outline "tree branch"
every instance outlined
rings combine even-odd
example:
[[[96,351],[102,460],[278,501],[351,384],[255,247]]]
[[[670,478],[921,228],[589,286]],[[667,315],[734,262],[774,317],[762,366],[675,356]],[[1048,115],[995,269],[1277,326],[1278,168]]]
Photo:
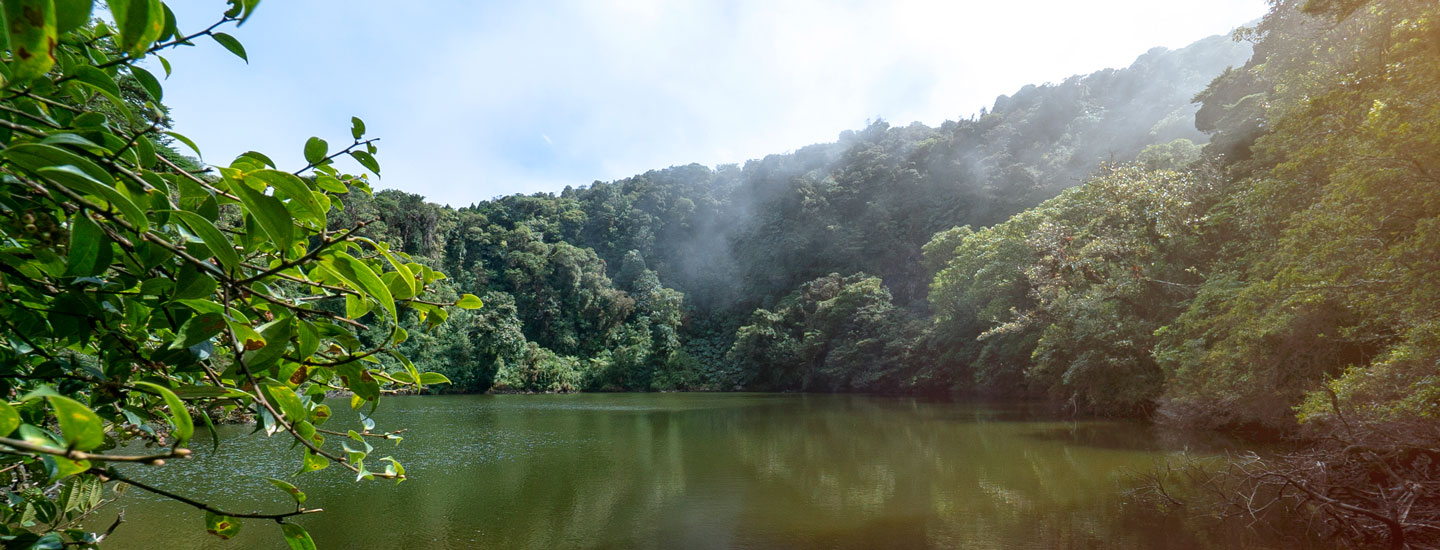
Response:
[[[348,153],[360,146],[370,144],[379,140],[379,138],[374,138],[362,141],[355,141],[348,147],[333,154],[327,156],[316,162],[307,164],[308,165],[292,174],[299,176],[308,171],[316,167],[326,163],[340,156]]]
[[[72,460],[89,460],[111,462],[124,462],[143,463],[153,465],[163,465],[165,459],[178,458],[188,458],[192,455],[190,449],[180,448],[173,448],[167,453],[151,455],[111,455],[97,454],[79,451],[72,449],[63,449],[30,443],[26,441],[0,437],[0,444],[20,451],[63,457]]]
[[[202,510],[216,514],[236,518],[263,519],[270,519],[282,524],[284,519],[295,516],[313,513],[322,512],[321,508],[308,509],[298,505],[296,511],[277,514],[253,513],[239,513],[222,510],[207,504],[124,476],[114,469],[103,470],[98,468],[92,468],[86,472],[99,476],[104,481],[114,481],[123,482],[149,492],[172,499]]]

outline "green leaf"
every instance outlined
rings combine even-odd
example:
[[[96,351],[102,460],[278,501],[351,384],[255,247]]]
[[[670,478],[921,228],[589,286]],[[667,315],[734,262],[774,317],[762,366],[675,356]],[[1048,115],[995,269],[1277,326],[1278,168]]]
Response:
[[[227,174],[226,178],[230,183],[231,189],[243,203],[247,212],[259,223],[261,229],[281,251],[288,251],[293,240],[293,220],[283,204],[273,196],[265,195],[240,181],[231,179]]]
[[[178,218],[183,225],[202,240],[211,253],[221,264],[226,272],[233,273],[240,267],[240,259],[229,239],[211,222],[198,214],[186,211],[175,211],[171,210],[170,214]]]
[[[431,372],[420,373],[420,383],[424,385],[437,384],[451,384],[452,382],[443,374]]]
[[[194,431],[193,419],[178,396],[168,388],[157,384],[142,381],[133,383],[138,387],[149,390],[161,396],[169,410],[169,419],[174,430],[173,434],[176,440],[175,447],[183,447],[193,435]]]
[[[254,329],[244,322],[231,320],[227,323],[234,334],[234,338],[241,344],[242,349],[248,352],[261,349],[267,345],[266,340]],[[251,355],[248,353],[245,356],[247,365],[249,365]]]
[[[59,533],[51,532],[39,537],[27,547],[27,550],[62,550],[65,544]]]
[[[169,299],[176,300],[201,299],[210,297],[219,286],[213,277],[199,271],[196,267],[186,264],[174,281],[159,278],[151,280],[159,281],[155,285],[160,288],[153,294],[159,295],[165,291],[164,284],[168,282],[173,291]]]
[[[197,158],[204,159],[197,145],[189,138],[179,133],[171,131],[164,131],[165,134],[183,143],[195,152]]]
[[[380,388],[378,383],[364,367],[354,362],[338,365],[336,370],[345,386],[354,392],[355,397],[368,401],[374,401],[380,398]]]
[[[226,0],[233,7],[225,12],[225,16],[239,19],[237,26],[243,25],[248,19],[259,4],[260,0]]]
[[[67,444],[71,448],[83,451],[90,451],[104,444],[104,423],[96,414],[83,404],[68,397],[55,395],[45,397],[54,410],[58,422]]]
[[[90,87],[97,91],[127,120],[133,123],[136,119],[131,104],[125,100],[118,85],[112,76],[103,70],[87,65],[80,65],[73,68],[70,76],[76,82]]]
[[[390,290],[394,298],[398,300],[402,300],[412,298],[414,294],[414,290],[411,285],[403,281],[399,272],[386,272],[382,274],[382,279]]]
[[[314,423],[317,425],[321,425],[332,416],[332,409],[327,405],[322,404],[315,407],[313,411]]]
[[[389,349],[388,352],[391,356],[401,363],[406,370],[394,372],[390,376],[402,382],[417,383],[421,378],[421,374],[418,370],[408,358],[394,349]],[[400,339],[397,337],[396,345],[400,344]]]
[[[316,177],[316,183],[319,188],[327,192],[341,194],[346,193],[350,190],[335,177],[324,175]]]
[[[306,500],[306,495],[298,489],[295,485],[279,479],[273,478],[264,478],[273,485],[289,494],[295,500],[297,504],[303,504]]]
[[[44,76],[55,64],[54,50],[58,37],[54,3],[50,0],[6,0],[3,5],[9,44],[12,55],[12,69],[10,75],[12,80],[19,81]]]
[[[297,326],[298,341],[297,354],[300,359],[308,359],[317,352],[320,344],[320,340],[318,332],[316,328],[311,322],[302,320]]]
[[[301,526],[290,523],[282,523],[282,530],[286,540],[292,550],[316,550],[316,546],[308,533]]]
[[[88,23],[93,9],[94,0],[54,0],[56,12],[56,27],[60,35],[80,27]]]
[[[109,150],[77,134],[67,132],[63,133],[51,134],[39,142],[39,143],[59,146],[60,145],[70,145],[97,154],[109,154]],[[78,121],[74,123],[78,128],[82,126]]]
[[[183,399],[215,398],[224,397],[243,397],[245,394],[239,390],[207,385],[183,385],[172,390],[175,394]]]
[[[151,44],[160,37],[164,29],[165,17],[161,0],[109,0],[110,9],[120,35],[119,43],[123,52],[138,57],[148,50]]]
[[[284,195],[299,204],[309,219],[323,225],[325,221],[326,209],[321,207],[314,197],[314,192],[298,177],[287,172],[265,169],[247,173],[246,178],[254,178],[271,186]]]
[[[152,74],[146,70],[132,65],[130,68],[133,76],[157,104],[163,97],[163,89],[157,78]]]
[[[184,305],[198,313],[214,313],[222,316],[226,314],[226,308],[218,303],[210,300],[200,299],[186,299],[182,300],[176,300],[177,303]],[[233,310],[230,312],[239,317],[239,312]],[[240,321],[245,321],[245,319],[236,319]]]
[[[373,308],[371,302],[363,298],[352,295],[345,295],[345,314],[347,318],[354,319],[360,319],[370,312]]]
[[[92,495],[98,502],[99,482],[97,477],[92,476],[85,478],[74,478],[66,480],[62,485],[56,502],[58,510],[66,512],[77,512],[84,511],[91,507]]]
[[[219,436],[213,421],[207,411],[203,407],[198,409],[202,418],[211,437],[212,445],[212,451],[217,451],[220,445]]]
[[[81,211],[71,217],[70,242],[65,273],[65,277],[87,277],[99,275],[107,270],[112,260],[112,249],[110,239],[100,227],[100,226],[90,219],[87,212]]]
[[[260,388],[266,400],[279,410],[288,422],[292,424],[306,420],[307,416],[304,407],[297,394],[285,385],[274,382],[261,383]]]
[[[396,476],[396,482],[397,484],[405,480],[405,469],[402,464],[392,457],[387,456],[380,459],[387,462],[388,462],[385,473]],[[398,437],[397,435],[397,445],[399,444]]]
[[[227,326],[225,318],[217,313],[205,313],[190,318],[182,326],[176,337],[172,342],[169,349],[185,349],[208,340],[221,333]]]
[[[363,151],[353,151],[349,154],[363,166],[377,176],[380,176],[380,169],[377,161],[370,153]]]
[[[472,294],[464,294],[461,299],[456,302],[455,306],[464,309],[471,310],[483,307],[483,300]]]
[[[232,517],[220,515],[206,510],[205,515],[205,524],[207,532],[227,540],[237,536],[241,529],[241,525],[240,521]]]
[[[5,157],[22,167],[32,171],[37,171],[42,168],[69,165],[80,169],[91,178],[108,185],[113,185],[114,178],[108,172],[92,161],[56,146],[42,143],[27,143],[12,146],[4,150]],[[72,138],[63,138],[57,135],[48,138],[74,144],[79,143]],[[98,147],[87,140],[86,144],[91,147]]]
[[[39,168],[36,173],[51,181],[67,187],[81,194],[101,197],[118,211],[137,231],[142,232],[148,230],[148,220],[143,211],[130,200],[114,188],[97,181],[81,170],[67,164],[66,166]]]
[[[356,259],[342,252],[338,252],[333,256],[322,261],[322,265],[330,267],[355,289],[370,295],[390,314],[392,319],[398,319],[393,297],[388,288],[383,281],[366,263]]]
[[[148,170],[154,167],[157,157],[155,147],[149,136],[142,132],[135,136],[133,152],[138,156],[140,166]],[[157,174],[148,171],[140,174],[143,179],[160,190],[162,196],[168,195],[168,187],[164,179]]]
[[[72,460],[64,457],[56,456],[44,456],[43,462],[52,481],[57,481],[67,477],[81,473],[87,470],[91,467],[91,462],[84,460]]]
[[[3,399],[0,399],[0,437],[5,437],[11,434],[20,425],[21,421],[20,417],[17,411]]]
[[[162,0],[162,4],[165,20],[164,26],[161,35],[158,40],[163,41],[167,41],[173,38],[179,39],[184,37],[177,27],[177,23],[176,16],[168,5],[164,5]],[[161,58],[162,64],[166,65],[167,78],[169,74],[168,63]]]
[[[293,333],[293,317],[284,316],[258,327],[259,332],[265,343],[263,347],[251,353],[246,354],[247,365],[252,368],[261,369],[268,368],[281,358],[288,347]]]
[[[278,166],[272,159],[262,153],[255,151],[248,151],[238,156],[236,160],[237,162],[247,158],[260,163],[260,168],[266,167],[277,168]]]
[[[242,44],[235,38],[225,33],[216,32],[211,35],[217,42],[229,51],[243,60],[248,64],[248,58],[245,50]]]
[[[367,238],[359,237],[356,240],[360,240],[368,244],[378,252],[385,257],[395,271],[399,276],[397,282],[404,285],[404,293],[392,293],[399,297],[407,298],[415,295],[419,291],[415,287],[416,283],[414,273],[401,261],[383,246]],[[386,281],[387,288],[394,288],[390,283],[390,281]]]
[[[20,396],[19,400],[23,403],[44,397],[57,396],[62,395],[50,387],[42,385]],[[23,426],[22,433],[26,431]],[[39,444],[49,444],[43,442]],[[30,439],[27,435],[26,440]],[[25,426],[32,428],[34,426]]]
[[[307,473],[312,471],[321,470],[327,468],[330,463],[328,459],[322,456],[315,454],[306,447],[304,454],[302,468],[296,475]]]
[[[301,439],[313,441],[316,434],[315,426],[308,421],[303,420],[294,423],[295,432],[299,435]]]
[[[352,135],[354,139],[358,140],[362,138],[366,130],[365,123],[359,117],[352,117]]]
[[[328,145],[326,141],[317,137],[311,137],[306,143],[304,149],[304,156],[307,162],[311,164],[317,164],[325,158],[328,152]]]
[[[76,81],[86,84],[105,94],[116,98],[120,98],[122,93],[119,86],[108,73],[100,69],[87,65],[81,65],[73,69],[72,75]]]

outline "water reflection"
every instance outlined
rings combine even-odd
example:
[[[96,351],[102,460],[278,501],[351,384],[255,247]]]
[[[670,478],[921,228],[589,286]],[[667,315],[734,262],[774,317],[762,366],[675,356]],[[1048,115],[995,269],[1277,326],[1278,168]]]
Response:
[[[300,478],[312,504],[328,511],[301,520],[323,548],[1119,548],[1228,548],[1240,540],[1224,534],[1207,535],[1177,519],[1126,504],[1120,496],[1128,472],[1147,468],[1184,443],[1164,440],[1136,424],[1048,420],[1023,407],[927,402],[911,399],[846,396],[728,394],[595,394],[559,396],[453,396],[386,399],[378,416],[382,428],[410,427],[400,447],[379,442],[375,456],[392,455],[404,463],[413,479],[397,486],[386,482],[356,484],[338,467]],[[250,427],[225,426],[220,451],[197,450],[197,459],[156,469],[132,469],[133,475],[163,486],[181,488],[232,509],[284,510],[288,498],[256,478],[243,478],[233,487],[225,471],[238,466],[245,475],[288,477],[300,464],[282,440],[245,434]],[[126,498],[129,520],[116,534],[108,548],[286,548],[273,524],[251,521],[235,542],[205,536],[198,512],[131,491]]]

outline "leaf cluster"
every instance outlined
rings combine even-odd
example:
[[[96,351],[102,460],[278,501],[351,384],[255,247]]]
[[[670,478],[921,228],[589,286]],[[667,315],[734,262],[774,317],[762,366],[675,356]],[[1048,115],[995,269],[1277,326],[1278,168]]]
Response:
[[[352,194],[369,193],[369,175],[342,167],[345,158],[378,177],[375,139],[366,139],[363,121],[353,119],[352,142],[333,152],[317,138],[305,146],[307,166],[283,171],[263,153],[247,152],[223,166],[182,158],[167,146],[173,139],[200,155],[199,144],[144,115],[164,112],[162,82],[139,64],[152,59],[172,71],[162,52],[209,39],[244,58],[241,42],[217,29],[246,22],[259,1],[235,0],[217,22],[199,32],[184,34],[171,9],[159,0],[109,0],[107,14],[88,0],[5,0],[0,99],[0,480],[11,497],[0,505],[0,534],[7,547],[93,546],[109,534],[78,531],[77,522],[102,504],[100,484],[130,485],[201,508],[210,532],[231,537],[246,517],[281,521],[285,538],[296,548],[314,547],[304,529],[285,520],[307,512],[303,493],[285,481],[274,482],[297,498],[294,512],[242,514],[216,509],[195,498],[127,479],[115,463],[158,464],[191,456],[188,447],[215,411],[243,411],[257,419],[256,430],[294,440],[299,473],[337,465],[363,478],[405,479],[404,467],[389,457],[367,463],[374,421],[343,432],[323,427],[332,414],[326,397],[347,394],[350,406],[373,412],[382,395],[448,382],[443,375],[419,372],[394,350],[409,334],[398,324],[402,310],[422,319],[427,330],[443,322],[452,308],[479,308],[480,300],[468,294],[442,303],[427,299],[444,275],[355,232],[365,221],[337,229],[330,222]],[[380,367],[378,358],[388,353],[408,367],[395,372]],[[385,336],[362,343],[359,331],[382,330]],[[137,83],[143,94],[124,93],[128,82]],[[345,435],[338,449],[325,435]]]

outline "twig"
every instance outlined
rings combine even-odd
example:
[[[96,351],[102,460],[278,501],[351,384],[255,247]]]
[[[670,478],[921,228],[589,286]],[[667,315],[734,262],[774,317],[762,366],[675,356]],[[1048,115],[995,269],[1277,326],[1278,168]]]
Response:
[[[368,437],[386,439],[391,439],[391,436],[395,436],[408,431],[408,429],[402,429],[394,431],[380,434],[367,431],[361,432],[353,432],[357,435],[364,437]],[[317,432],[333,435],[348,437],[349,433],[319,428],[315,428]]]
[[[303,168],[293,173],[294,175],[299,176],[308,171],[314,168],[352,151],[356,148],[362,145],[368,145],[379,140],[379,138],[374,138],[362,141],[357,140],[344,149],[325,157],[318,161],[308,164]]]
[[[271,519],[282,524],[284,519],[295,516],[313,513],[322,512],[321,508],[308,509],[298,505],[295,511],[277,514],[253,513],[239,513],[222,510],[207,504],[124,476],[114,469],[103,470],[98,468],[92,468],[86,472],[99,476],[104,481],[116,481],[123,482],[149,492],[175,500],[191,506],[214,514],[236,518]]]
[[[109,455],[89,453],[71,449],[63,449],[42,445],[33,444],[25,441],[0,437],[0,444],[21,451],[64,457],[71,460],[89,460],[111,462],[125,462],[144,463],[154,465],[163,465],[165,459],[178,458],[187,458],[191,456],[191,450],[183,448],[173,448],[167,453],[151,455]]]

